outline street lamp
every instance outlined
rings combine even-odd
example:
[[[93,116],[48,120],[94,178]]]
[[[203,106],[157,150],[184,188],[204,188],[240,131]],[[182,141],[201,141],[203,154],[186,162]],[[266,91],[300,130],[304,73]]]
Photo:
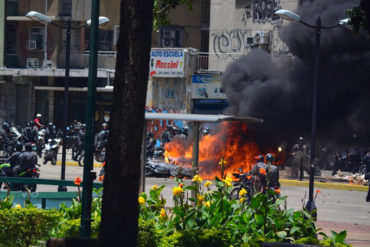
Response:
[[[317,209],[315,203],[313,199],[314,181],[314,172],[315,166],[314,162],[315,158],[315,150],[316,128],[317,102],[317,93],[318,73],[319,59],[320,43],[320,39],[321,29],[329,29],[334,28],[339,26],[348,27],[348,19],[339,20],[338,24],[331,26],[322,26],[320,15],[316,21],[316,25],[311,25],[303,21],[300,16],[294,13],[284,9],[280,9],[274,13],[283,19],[290,21],[295,21],[299,22],[308,27],[315,29],[316,33],[315,45],[314,58],[314,73],[313,88],[312,111],[311,135],[310,152],[310,167],[309,190],[309,199],[307,203],[306,208],[312,214],[315,219],[317,218]]]
[[[67,21],[67,25],[62,25],[52,21],[49,17],[38,12],[34,11],[31,11],[26,14],[26,17],[39,22],[43,24],[47,24],[49,23],[66,30],[67,37],[66,44],[66,57],[65,72],[64,95],[64,111],[63,134],[63,140],[62,157],[61,176],[61,180],[65,180],[65,174],[66,152],[66,146],[67,140],[66,136],[68,120],[68,116],[69,88],[69,81],[70,59],[70,49],[71,33],[71,29],[79,29],[91,25],[91,20],[89,20],[84,24],[72,27],[70,17]],[[105,23],[109,22],[109,18],[101,16],[99,19],[99,25],[105,24]],[[67,191],[67,188],[64,186],[59,186],[57,191]]]

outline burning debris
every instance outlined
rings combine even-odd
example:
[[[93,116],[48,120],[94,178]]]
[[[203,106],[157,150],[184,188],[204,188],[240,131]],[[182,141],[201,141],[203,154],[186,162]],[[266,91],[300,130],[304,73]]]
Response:
[[[252,166],[256,163],[254,157],[260,152],[254,140],[248,136],[247,125],[239,122],[222,122],[216,128],[212,130],[212,134],[203,135],[200,139],[199,148],[199,165],[201,177],[205,179],[212,179],[216,176],[220,177],[221,172],[221,168],[218,164],[222,156],[227,162],[224,173],[231,177],[233,172],[239,172],[240,168],[244,172],[250,171]],[[187,168],[191,168],[192,156],[192,142],[177,138],[176,138],[165,145],[165,154],[164,154],[166,162]],[[279,163],[283,161],[284,157],[284,152],[280,152],[278,156]]]

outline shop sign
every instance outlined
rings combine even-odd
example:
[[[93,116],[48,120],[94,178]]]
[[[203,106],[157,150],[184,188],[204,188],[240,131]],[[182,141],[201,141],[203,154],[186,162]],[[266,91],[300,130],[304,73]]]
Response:
[[[184,60],[185,54],[185,49],[165,48],[154,48],[151,50],[150,63],[150,76],[155,77],[185,77],[184,63],[185,59]]]
[[[227,99],[221,83],[220,77],[219,75],[199,74],[194,74],[192,78],[192,98],[195,99]]]

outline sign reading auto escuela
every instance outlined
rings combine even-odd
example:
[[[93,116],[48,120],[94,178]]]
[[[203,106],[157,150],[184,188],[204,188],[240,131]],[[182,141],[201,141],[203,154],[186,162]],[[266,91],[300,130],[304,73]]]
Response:
[[[151,48],[150,65],[150,76],[157,77],[185,77],[184,69],[184,65],[185,49],[167,48]]]

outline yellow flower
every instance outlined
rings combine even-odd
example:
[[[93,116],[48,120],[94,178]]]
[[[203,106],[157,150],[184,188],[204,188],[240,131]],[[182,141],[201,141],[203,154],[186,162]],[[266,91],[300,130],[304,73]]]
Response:
[[[224,158],[225,157],[221,156],[221,161],[220,159],[219,165],[222,167],[226,167],[224,166],[228,163],[227,162]]]
[[[162,208],[160,212],[160,217],[159,215],[160,219],[165,219],[167,217],[166,212],[164,208]]]
[[[247,194],[247,192],[243,187],[239,192],[239,196],[242,197],[244,197],[245,194]]]
[[[226,178],[222,180],[225,184],[226,186],[231,187],[232,185],[232,181],[231,177],[227,176]]]
[[[207,187],[208,187],[213,184],[212,183],[211,181],[207,181],[207,183],[206,181],[204,185]]]
[[[201,206],[205,198],[205,196],[198,194],[197,197],[198,205]]]
[[[242,197],[239,199],[240,203],[242,203],[247,199],[244,197]]]
[[[159,187],[157,185],[153,185],[151,188],[151,190],[155,190]]]
[[[15,205],[16,210],[17,209],[20,209],[22,207],[20,206],[22,205],[19,204]]]
[[[145,203],[145,198],[140,196],[138,199],[138,203],[141,205],[144,205]]]
[[[207,202],[204,202],[203,206],[209,208],[210,208],[211,204],[210,201],[205,201]]]
[[[192,180],[193,182],[202,183],[202,179],[199,175],[195,175]]]
[[[176,196],[182,194],[184,190],[180,187],[174,187],[173,190],[173,195]]]

